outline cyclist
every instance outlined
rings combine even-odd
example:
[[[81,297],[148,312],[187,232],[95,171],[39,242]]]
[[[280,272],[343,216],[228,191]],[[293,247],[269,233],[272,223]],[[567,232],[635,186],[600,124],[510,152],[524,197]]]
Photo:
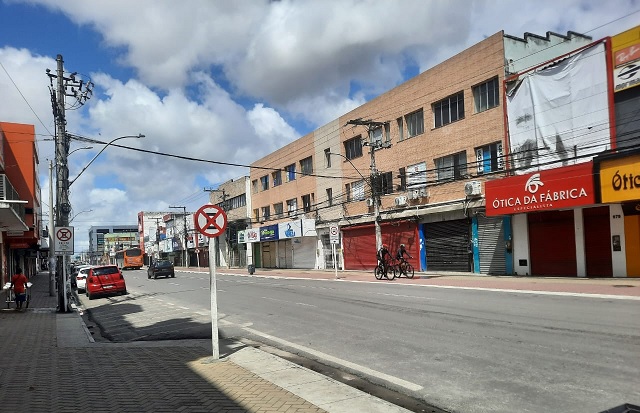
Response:
[[[389,248],[387,244],[383,244],[381,248],[378,250],[377,255],[378,263],[383,267],[385,275],[386,276],[389,266],[391,265],[392,257],[391,253],[389,252]]]
[[[407,261],[404,257],[405,255],[409,257],[409,258],[413,258],[407,251],[405,245],[406,244],[400,244],[400,245],[397,251],[396,258],[400,263],[406,263]]]

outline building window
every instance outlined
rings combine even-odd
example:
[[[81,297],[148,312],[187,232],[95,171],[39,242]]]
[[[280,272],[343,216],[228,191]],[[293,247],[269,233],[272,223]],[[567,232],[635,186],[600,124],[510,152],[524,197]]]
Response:
[[[433,104],[434,120],[434,124],[436,128],[464,118],[464,96],[463,92],[460,92]]]
[[[355,182],[345,185],[347,196],[347,201],[360,201],[365,199],[364,183],[365,185],[364,179],[359,181]]]
[[[303,209],[305,213],[307,213],[311,212],[312,205],[313,201],[313,194],[309,194],[307,195],[303,195],[302,197]]]
[[[406,180],[407,182],[406,172],[405,168],[399,168],[399,175],[400,183],[397,189],[399,190],[397,191],[402,191],[406,190]]]
[[[423,110],[421,109],[417,111],[406,116],[407,129],[409,138],[419,135],[424,133],[424,121]]]
[[[273,205],[274,209],[274,215],[278,218],[282,218],[283,216],[283,203],[281,202]]]
[[[467,163],[466,150],[461,152],[436,159],[435,162],[437,178],[437,182],[449,181],[463,179],[467,177]]]
[[[325,163],[325,167],[328,168],[332,167],[331,166],[331,153],[329,148],[328,148],[324,150]]]
[[[281,170],[278,170],[272,173],[272,179],[273,185],[274,187],[278,186],[282,184],[282,175]]]
[[[400,141],[404,140],[404,127],[403,118],[401,117],[396,119],[398,130],[398,141]]]
[[[266,175],[260,178],[261,186],[261,190],[264,191],[269,189],[269,177],[270,176]]]
[[[312,157],[308,157],[300,161],[300,166],[302,175],[309,175],[313,173],[313,168]]]
[[[255,222],[259,222],[260,217],[259,208],[258,210],[257,208],[253,210],[253,218]]]
[[[262,220],[268,220],[270,217],[270,206],[264,206],[266,207],[261,207],[261,210]]]
[[[333,205],[333,201],[332,188],[326,188],[327,202],[329,207]]]
[[[498,76],[488,81],[474,87],[473,88],[473,92],[475,112],[478,113],[489,109],[499,105],[499,87]]]
[[[380,193],[383,194],[389,194],[393,193],[393,177],[391,172],[385,172],[387,173],[382,173],[380,176],[381,179],[380,184]]]
[[[246,206],[246,194],[241,194],[241,195],[233,197],[225,201],[224,201],[217,204],[222,207],[226,210],[230,210]]]
[[[258,193],[258,180],[253,180],[252,183],[252,193]]]
[[[287,205],[287,212],[288,216],[295,216],[297,212],[297,198],[293,198],[286,201]]]
[[[479,175],[497,171],[504,170],[504,159],[502,143],[500,141],[492,144],[475,149],[477,166],[477,172]]]
[[[427,183],[427,166],[426,162],[423,162],[415,164],[406,167],[406,189],[409,190],[426,187]]]
[[[351,139],[344,142],[346,158],[350,160],[363,156],[362,149],[361,135],[359,135],[356,137]]]
[[[386,122],[384,126],[385,142],[390,143],[391,139],[390,127],[390,123]]]
[[[286,181],[288,182],[293,181],[296,179],[296,165],[294,164],[290,164],[292,165],[289,165],[284,168],[285,170]]]

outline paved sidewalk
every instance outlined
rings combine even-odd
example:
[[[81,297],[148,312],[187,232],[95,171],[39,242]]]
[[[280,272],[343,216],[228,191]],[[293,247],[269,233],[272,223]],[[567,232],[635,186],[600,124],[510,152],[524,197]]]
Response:
[[[191,340],[175,342],[96,343],[77,313],[56,313],[57,297],[49,296],[47,274],[41,273],[31,279],[33,283],[29,307],[20,312],[6,306],[4,293],[0,295],[3,305],[0,313],[0,411],[14,412],[266,412],[300,413],[305,412],[408,412],[399,407],[267,353],[235,342],[221,341],[221,360],[212,360],[211,340]]]

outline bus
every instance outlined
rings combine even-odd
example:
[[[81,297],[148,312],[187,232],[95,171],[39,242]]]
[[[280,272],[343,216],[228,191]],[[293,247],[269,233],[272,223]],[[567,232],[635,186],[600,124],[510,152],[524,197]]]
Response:
[[[119,251],[116,252],[115,256],[116,264],[119,268],[123,269],[140,269],[143,265],[143,255],[141,249],[136,247],[137,248],[131,248]]]

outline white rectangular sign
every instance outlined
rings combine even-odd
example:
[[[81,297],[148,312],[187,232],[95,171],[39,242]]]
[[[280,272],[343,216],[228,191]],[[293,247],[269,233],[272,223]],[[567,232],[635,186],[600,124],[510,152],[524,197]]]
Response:
[[[74,255],[74,227],[55,227],[54,232],[54,245],[55,255]]]
[[[330,243],[333,244],[339,244],[339,227],[337,226],[330,226],[329,232],[330,234]]]

